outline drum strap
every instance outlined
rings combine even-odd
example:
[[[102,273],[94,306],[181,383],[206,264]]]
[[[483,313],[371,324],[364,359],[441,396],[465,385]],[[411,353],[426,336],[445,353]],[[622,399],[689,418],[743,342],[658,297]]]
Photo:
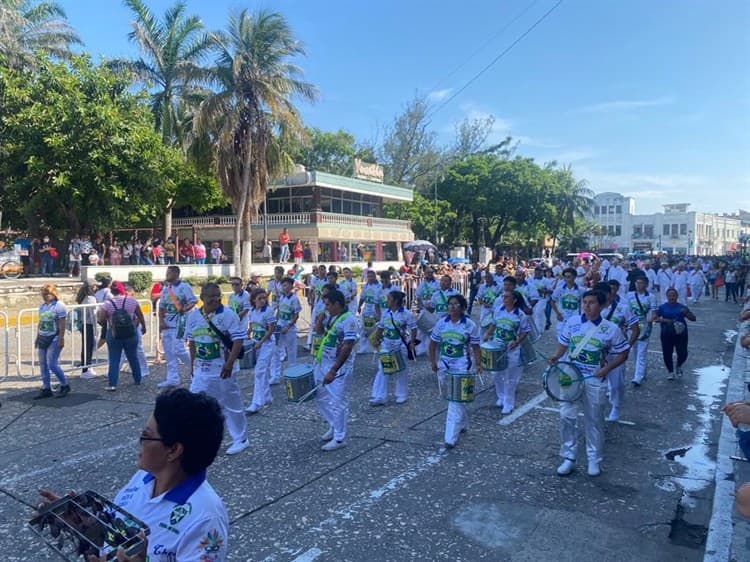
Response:
[[[350,313],[347,311],[340,314],[329,328],[324,336],[320,346],[317,351],[316,357],[317,363],[322,361],[323,348],[323,344],[326,340],[334,331],[338,323]]]
[[[599,325],[592,323],[592,326],[584,336],[583,338],[569,355],[572,360],[577,360],[580,354],[585,346],[594,334]]]
[[[389,310],[389,312],[393,326],[395,327],[399,334],[401,341],[403,342],[407,349],[409,359],[416,360],[416,357],[412,357],[412,354],[408,344],[402,332],[402,328],[395,320],[393,316],[392,311]]]

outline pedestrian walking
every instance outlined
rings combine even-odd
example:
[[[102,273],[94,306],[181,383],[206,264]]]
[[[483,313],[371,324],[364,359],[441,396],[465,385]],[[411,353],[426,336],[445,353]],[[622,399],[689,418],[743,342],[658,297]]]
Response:
[[[60,398],[68,395],[71,389],[59,361],[60,354],[65,345],[65,337],[67,310],[60,298],[58,288],[53,284],[45,284],[41,290],[41,296],[43,301],[38,310],[39,320],[35,345],[37,350],[42,382],[42,387],[39,393],[34,396],[34,400],[49,398],[53,396],[51,388],[51,377],[50,373],[54,373],[61,385],[59,392],[56,397]]]
[[[180,279],[180,267],[173,265],[166,268],[166,279],[162,287],[159,305],[159,321],[166,364],[166,380],[156,385],[160,387],[176,386],[180,384],[179,363],[189,364],[190,357],[185,347],[185,335],[186,315],[196,304],[197,300],[190,285]]]
[[[664,363],[667,370],[667,379],[672,380],[683,375],[682,367],[688,356],[688,329],[686,320],[696,321],[696,317],[684,303],[678,302],[678,292],[672,288],[667,291],[667,301],[657,308],[654,321],[661,325],[660,336]],[[673,354],[676,350],[677,357],[676,370],[674,363]]]
[[[76,320],[74,324],[82,335],[81,355],[80,358],[82,370],[81,375],[82,378],[93,378],[98,375],[91,366],[93,353],[96,343],[96,309],[95,284],[89,281],[85,281],[80,288],[76,296],[76,303],[80,305],[85,305],[85,308],[77,309],[73,313]]]

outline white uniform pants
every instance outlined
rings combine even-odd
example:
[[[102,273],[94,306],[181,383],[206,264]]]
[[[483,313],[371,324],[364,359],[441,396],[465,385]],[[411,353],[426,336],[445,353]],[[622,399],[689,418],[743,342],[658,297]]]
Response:
[[[625,364],[622,364],[608,373],[606,378],[609,395],[609,401],[613,408],[619,408],[623,401],[625,393]]]
[[[680,289],[677,289],[678,295],[678,302],[681,303],[687,303],[687,286],[684,287]]]
[[[362,319],[360,319],[361,323],[360,332],[359,347],[358,354],[376,353],[377,351],[370,343],[368,339],[368,334],[364,327],[364,323]],[[373,327],[370,330],[369,334],[377,328]]]
[[[320,415],[333,429],[333,438],[337,441],[345,441],[347,434],[348,418],[349,412],[346,394],[352,380],[352,365],[344,365],[337,373],[337,377],[330,383],[325,385],[316,392],[316,401]],[[316,363],[314,367],[314,375],[316,384],[321,382],[323,378],[330,368],[329,364]]]
[[[418,330],[417,333],[417,338],[420,342],[415,349],[416,356],[427,355],[429,347],[430,335]]]
[[[636,340],[636,341],[632,349],[634,357],[634,370],[633,381],[640,383],[645,378],[646,374],[647,353],[649,340]]]
[[[250,405],[259,408],[272,402],[272,397],[270,387],[270,375],[272,359],[276,348],[272,341],[267,340],[256,352],[256,364],[254,370],[254,382],[253,397]]]
[[[388,395],[388,390],[389,380],[395,380],[395,396],[397,400],[406,400],[408,397],[408,381],[407,376],[409,363],[406,349],[403,345],[396,351],[401,353],[406,366],[401,372],[386,375],[383,371],[382,363],[378,360],[378,369],[373,382],[371,394],[373,400],[386,400]]]
[[[536,326],[539,333],[543,333],[546,325],[545,311],[548,299],[546,298],[541,298],[534,307],[532,311],[532,318]]]
[[[247,422],[245,414],[243,401],[237,379],[238,367],[236,363],[232,375],[226,379],[221,379],[218,374],[210,373],[196,367],[189,391],[195,393],[204,392],[218,401],[222,408],[224,415],[227,429],[233,442],[241,442],[247,438]]]
[[[465,404],[463,403],[449,401],[448,405],[444,435],[444,442],[454,445],[456,444],[462,431],[468,429],[470,420]],[[444,370],[439,370],[438,375],[441,385],[446,384]]]
[[[166,381],[175,385],[180,385],[179,362],[180,361],[187,365],[191,364],[189,354],[185,346],[185,340],[182,338],[177,338],[177,332],[176,328],[162,330],[162,344],[164,352],[166,365]]]
[[[607,383],[595,377],[584,379],[584,391],[582,397],[575,402],[562,402],[560,409],[560,420],[559,427],[561,440],[560,457],[576,461],[577,453],[578,427],[577,422],[579,410],[583,409],[584,417],[584,429],[588,461],[601,462],[603,459],[604,437],[604,411],[607,401],[606,395]]]
[[[297,329],[293,325],[285,335],[278,331],[278,339],[277,343],[273,348],[273,353],[271,354],[270,381],[274,383],[281,380],[282,372],[282,364],[284,355],[286,355],[288,367],[297,363]]]
[[[704,285],[701,281],[700,283],[695,283],[691,284],[691,294],[692,292],[691,299],[692,303],[697,303],[702,295],[704,290]]]
[[[508,368],[502,371],[497,372],[493,372],[493,380],[495,385],[497,400],[495,405],[507,409],[513,409],[515,404],[516,389],[522,375],[522,370],[520,366],[520,346],[507,352],[508,361]]]

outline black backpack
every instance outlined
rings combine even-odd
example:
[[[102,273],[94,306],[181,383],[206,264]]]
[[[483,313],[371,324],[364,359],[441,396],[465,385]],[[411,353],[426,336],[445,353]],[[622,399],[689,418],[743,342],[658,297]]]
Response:
[[[117,308],[114,300],[111,301],[114,308],[112,323],[113,334],[116,339],[128,339],[134,337],[136,334],[136,328],[131,317],[128,313],[125,308],[127,297],[125,297],[122,303],[122,308]]]

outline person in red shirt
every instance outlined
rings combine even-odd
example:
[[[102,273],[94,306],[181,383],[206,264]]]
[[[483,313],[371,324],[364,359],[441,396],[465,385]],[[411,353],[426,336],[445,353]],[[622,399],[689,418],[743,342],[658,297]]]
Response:
[[[303,248],[301,240],[297,240],[297,241],[293,248],[293,253],[292,251],[294,263],[302,263],[303,259]]]
[[[289,261],[289,243],[291,238],[287,228],[283,228],[282,233],[279,234],[280,254],[279,262],[284,263]]]

